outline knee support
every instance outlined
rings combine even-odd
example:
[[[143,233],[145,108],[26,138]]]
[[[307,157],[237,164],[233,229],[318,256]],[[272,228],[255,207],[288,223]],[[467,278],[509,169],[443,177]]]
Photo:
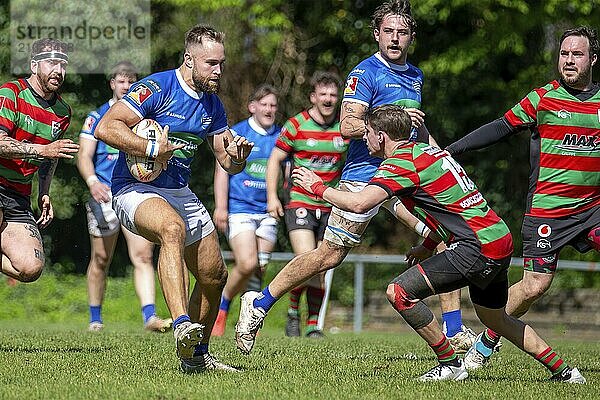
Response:
[[[431,295],[432,293],[424,278],[415,266],[406,271],[398,277],[391,283],[394,290],[394,300],[389,299],[395,309],[412,328],[416,330],[425,327],[433,321],[434,317],[429,308],[420,300]]]
[[[588,242],[596,251],[600,251],[600,227],[596,227],[592,229],[591,229],[586,236],[586,238]]]
[[[259,267],[264,268],[269,262],[271,258],[271,252],[258,252],[258,257]]]

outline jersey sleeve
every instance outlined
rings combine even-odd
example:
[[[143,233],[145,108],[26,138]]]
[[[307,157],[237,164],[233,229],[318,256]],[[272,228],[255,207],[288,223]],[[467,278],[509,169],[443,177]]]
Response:
[[[81,129],[80,133],[80,137],[84,137],[84,138],[92,140],[96,140],[94,136],[94,132],[101,118],[100,115],[97,111],[91,111],[87,116]]]
[[[213,121],[208,131],[208,136],[216,135],[226,131],[229,127],[227,122],[227,118],[225,109],[220,99],[216,95],[214,96],[213,111]]]
[[[374,92],[371,75],[367,69],[361,69],[359,64],[354,70],[350,72],[347,78],[344,90],[343,101],[349,101],[362,104],[369,107],[374,96]]]
[[[15,119],[17,114],[16,105],[17,103],[16,98],[17,96],[15,92],[8,87],[4,86],[0,88],[0,128],[4,131],[9,134],[15,129]]]
[[[383,161],[368,184],[376,185],[382,188],[391,196],[395,195],[404,196],[414,192],[419,184],[419,179],[412,157],[411,153],[405,153],[401,155],[389,158]]]
[[[165,94],[165,90],[160,88],[159,83],[154,80],[144,79],[133,84],[126,95],[120,100],[123,102],[135,113],[141,118],[143,118],[157,110],[162,98]]]
[[[296,127],[294,125],[291,120],[286,121],[281,129],[280,133],[275,145],[278,148],[288,153],[292,153],[294,149],[294,142],[297,131]]]
[[[553,82],[543,87],[535,89],[528,94],[523,99],[504,114],[505,119],[514,129],[522,129],[537,125],[537,109],[540,101],[546,93],[555,87],[554,86],[558,84]]]

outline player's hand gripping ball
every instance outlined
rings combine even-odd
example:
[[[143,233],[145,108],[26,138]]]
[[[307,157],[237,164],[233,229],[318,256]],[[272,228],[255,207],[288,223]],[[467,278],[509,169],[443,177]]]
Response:
[[[129,170],[134,178],[141,182],[150,182],[156,179],[163,170],[163,166],[152,158],[144,156],[135,156],[127,154],[126,156],[126,160]],[[156,121],[149,119],[143,119],[136,125],[132,129],[135,134],[145,139],[158,141],[160,139],[163,129]]]

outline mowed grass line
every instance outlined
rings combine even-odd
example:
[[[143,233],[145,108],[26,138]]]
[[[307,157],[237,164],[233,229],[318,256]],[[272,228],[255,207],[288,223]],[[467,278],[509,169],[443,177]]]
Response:
[[[436,363],[430,350],[412,333],[374,333],[329,335],[324,341],[282,337],[280,329],[268,328],[261,332],[252,356],[243,356],[235,348],[230,330],[225,337],[212,340],[211,349],[224,361],[244,370],[238,374],[216,372],[194,375],[179,373],[172,334],[146,334],[134,323],[114,324],[101,333],[90,333],[81,329],[81,324],[70,325],[30,321],[0,321],[0,399],[324,399],[547,399],[600,398],[600,347],[595,343],[581,343],[574,340],[555,341],[555,348],[582,371],[589,381],[585,386],[552,383],[547,381],[548,374],[540,365],[508,343],[490,367],[473,373],[466,382],[419,383],[414,379]]]

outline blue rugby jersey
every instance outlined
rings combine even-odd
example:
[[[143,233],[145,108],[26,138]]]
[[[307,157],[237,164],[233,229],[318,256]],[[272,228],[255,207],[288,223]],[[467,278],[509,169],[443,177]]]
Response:
[[[97,142],[95,153],[92,160],[94,165],[95,173],[100,181],[110,187],[111,183],[113,170],[118,158],[119,151],[94,137],[94,131],[100,120],[108,110],[114,103],[114,99],[112,99],[87,115],[80,133],[80,138],[83,138],[93,140]]]
[[[350,101],[365,105],[370,109],[383,104],[395,104],[410,108],[421,108],[421,90],[423,83],[423,74],[421,70],[409,63],[402,65],[391,64],[382,58],[380,54],[376,53],[358,64],[348,75],[342,101]],[[373,177],[382,159],[370,156],[365,142],[361,139],[351,140],[341,179],[350,181],[367,182]],[[415,132],[410,135],[416,137]]]
[[[133,84],[128,93],[120,100],[140,117],[152,119],[158,122],[162,127],[169,124],[169,141],[173,143],[184,143],[185,147],[176,151],[168,163],[168,168],[160,174],[158,178],[147,184],[163,188],[181,188],[188,184],[191,173],[190,165],[200,144],[208,137],[221,133],[228,129],[225,110],[222,103],[216,94],[200,93],[196,92],[186,84],[178,70],[169,70],[153,74]],[[127,167],[125,152],[121,152],[113,173],[113,192],[116,193],[126,185],[137,181],[130,173]]]
[[[266,172],[267,162],[272,151],[281,129],[279,126],[274,125],[268,131],[259,126],[251,117],[231,127],[232,134],[246,137],[250,142],[254,142],[254,146],[247,160],[245,169],[240,173],[233,175],[229,175],[229,187],[228,210],[230,214],[241,213],[247,213],[258,214],[267,212]]]

